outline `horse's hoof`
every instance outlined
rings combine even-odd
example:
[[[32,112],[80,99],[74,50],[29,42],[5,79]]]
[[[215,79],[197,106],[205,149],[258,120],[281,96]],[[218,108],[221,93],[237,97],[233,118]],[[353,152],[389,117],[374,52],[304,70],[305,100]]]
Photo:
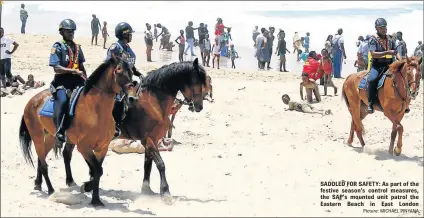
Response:
[[[149,186],[145,186],[143,185],[141,192],[142,195],[148,195],[152,196],[150,195],[154,195],[157,194],[153,192]]]
[[[393,150],[396,156],[399,156],[401,154],[401,150],[400,149],[399,150],[397,146],[396,148],[393,149],[395,150]]]
[[[54,189],[50,190],[49,189],[48,194],[49,196],[53,194],[55,191]]]
[[[98,198],[97,200],[93,199],[92,198],[91,204],[92,206],[97,207],[104,207],[105,206]]]
[[[36,185],[34,186],[34,190],[42,191],[41,184],[40,185]]]
[[[77,184],[73,181],[69,181],[71,182],[66,182],[66,185],[69,187],[77,186]]]
[[[165,194],[161,196],[161,198],[164,203],[168,205],[172,205],[174,202],[174,201],[171,195],[169,194]]]
[[[389,150],[389,153],[392,157],[393,155],[393,150]]]

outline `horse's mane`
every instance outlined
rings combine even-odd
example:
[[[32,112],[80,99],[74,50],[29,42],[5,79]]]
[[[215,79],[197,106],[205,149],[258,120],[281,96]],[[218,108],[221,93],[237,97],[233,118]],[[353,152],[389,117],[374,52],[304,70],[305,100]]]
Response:
[[[148,72],[146,77],[145,77],[143,86],[147,89],[151,90],[155,90],[160,89],[166,92],[171,92],[169,93],[177,92],[183,83],[184,84],[191,85],[192,81],[191,79],[191,75],[196,70],[193,63],[194,62],[186,61],[184,62],[174,63],[167,65],[165,65],[158,69]],[[204,86],[206,83],[206,73],[202,66],[198,65],[198,76],[201,82]]]
[[[397,61],[391,64],[390,63],[389,70],[390,68],[390,73],[395,74],[399,74],[401,69],[406,62],[406,60],[400,60],[402,61]]]
[[[101,76],[108,68],[112,63],[113,65],[113,61],[112,59],[108,59],[110,60],[104,62],[89,76],[85,82],[83,93],[85,95],[89,92],[94,85],[98,82]]]

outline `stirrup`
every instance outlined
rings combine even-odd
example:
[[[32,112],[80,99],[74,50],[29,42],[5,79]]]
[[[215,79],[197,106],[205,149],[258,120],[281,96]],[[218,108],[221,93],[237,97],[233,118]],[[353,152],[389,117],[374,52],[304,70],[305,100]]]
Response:
[[[115,138],[116,138],[120,136],[121,134],[121,130],[117,127],[115,127],[114,139]]]
[[[374,113],[374,111],[373,104],[369,104],[366,110],[367,113],[370,114]]]

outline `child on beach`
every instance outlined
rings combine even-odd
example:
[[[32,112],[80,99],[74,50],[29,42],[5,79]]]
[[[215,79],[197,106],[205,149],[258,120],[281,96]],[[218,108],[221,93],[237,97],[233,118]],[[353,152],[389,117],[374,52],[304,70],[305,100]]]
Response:
[[[213,59],[213,69],[215,64],[215,59],[217,59],[217,69],[221,69],[219,67],[220,55],[221,51],[221,47],[218,41],[218,39],[215,39],[215,43],[212,48],[214,56]]]
[[[183,59],[184,55],[185,41],[184,34],[184,30],[180,30],[180,35],[175,41],[179,46],[179,61],[181,62],[185,61]],[[179,39],[179,43],[178,41]]]
[[[234,48],[234,44],[231,44],[230,49],[231,47],[230,54],[232,64],[232,68],[236,69],[234,68],[236,68],[235,65],[234,61],[236,57],[237,58],[238,58],[238,54],[236,50]]]
[[[290,97],[286,94],[285,93],[282,97],[282,101],[285,102],[283,103],[289,106],[288,110],[293,111],[293,110],[296,111],[305,113],[309,113],[322,114],[323,116],[332,114],[331,110],[330,109],[326,110],[321,109],[317,109],[309,104],[305,103],[300,103],[292,101],[290,101]]]
[[[109,35],[107,31],[107,27],[105,26],[107,26],[107,22],[105,20],[103,24],[104,24],[104,25],[102,29],[102,35],[104,40],[104,44],[103,48],[106,49],[107,49],[106,46],[107,37],[109,37]]]
[[[328,51],[326,49],[322,49],[321,53],[322,57],[321,62],[321,67],[324,72],[324,96],[328,95],[327,94],[327,87],[329,86],[334,88],[334,95],[338,94],[337,93],[337,88],[334,84],[332,80],[332,62],[329,55]]]
[[[28,79],[23,87],[24,91],[25,90],[32,88],[36,89],[37,88],[44,86],[46,84],[42,81],[35,81],[34,76],[31,74],[29,74],[28,77]]]
[[[211,44],[209,38],[209,34],[206,34],[205,37],[203,44],[204,46],[203,57],[202,55],[203,66],[211,67],[209,65],[210,58],[211,46]]]

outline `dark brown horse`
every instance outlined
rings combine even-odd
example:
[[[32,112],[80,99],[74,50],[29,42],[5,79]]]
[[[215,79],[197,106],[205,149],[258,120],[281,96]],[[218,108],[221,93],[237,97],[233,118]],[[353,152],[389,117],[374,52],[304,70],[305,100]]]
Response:
[[[110,60],[100,65],[90,76],[87,80],[84,87],[79,89],[83,93],[78,97],[75,108],[72,119],[69,127],[66,132],[68,144],[78,144],[77,148],[84,158],[90,169],[90,181],[86,182],[82,185],[81,189],[87,192],[93,191],[91,204],[95,206],[102,206],[103,204],[100,199],[99,194],[99,186],[100,178],[103,173],[102,164],[108,150],[108,146],[114,135],[115,124],[112,114],[115,95],[123,89],[135,105],[137,98],[136,91],[131,78],[133,73],[127,61],[110,59]],[[20,127],[19,133],[21,148],[26,161],[33,165],[31,154],[31,143],[34,142],[35,148],[38,158],[37,176],[35,180],[35,190],[41,190],[42,179],[41,175],[43,175],[48,188],[48,193],[51,194],[55,191],[53,188],[48,175],[48,166],[46,162],[46,157],[49,152],[54,146],[56,129],[53,120],[50,116],[40,115],[46,101],[50,101],[51,94],[49,90],[44,90],[30,99],[25,108]],[[65,163],[71,158],[71,152],[67,147],[63,152]],[[67,185],[71,186],[75,184],[71,176],[67,181]],[[70,165],[68,165],[66,170],[70,172]],[[54,149],[57,155],[58,149]]]
[[[188,62],[174,63],[152,71],[145,77],[137,87],[137,91],[139,94],[139,99],[135,107],[129,108],[125,117],[120,127],[122,131],[120,138],[125,139],[140,140],[145,149],[144,176],[142,190],[142,194],[154,194],[150,187],[150,177],[152,166],[152,162],[154,161],[159,171],[161,180],[160,185],[160,193],[167,204],[172,202],[168,184],[166,180],[165,171],[165,165],[159,153],[158,144],[160,140],[164,138],[170,125],[169,115],[171,114],[172,107],[175,106],[175,102],[178,91],[182,93],[185,99],[180,104],[189,104],[189,110],[199,112],[203,109],[203,96],[202,89],[206,84],[206,73],[203,67],[198,64],[197,58],[192,62]],[[64,160],[66,171],[66,180],[72,180],[72,173],[70,169],[70,158]],[[66,143],[65,150],[71,153],[74,145]]]
[[[411,99],[414,99],[418,94],[421,75],[419,66],[422,62],[422,58],[413,56],[404,60],[396,62],[390,65],[389,69],[386,73],[384,82],[377,92],[379,103],[374,106],[376,110],[383,112],[386,117],[392,122],[392,126],[391,139],[389,149],[391,155],[394,151],[396,155],[400,155],[402,147],[402,137],[404,129],[401,123],[406,109],[410,103]],[[343,91],[342,95],[352,116],[351,128],[349,137],[347,142],[350,146],[353,142],[354,130],[362,146],[364,146],[363,133],[364,129],[362,121],[367,115],[366,108],[368,103],[367,98],[367,91],[363,89],[358,88],[362,78],[367,74],[367,70],[349,75],[346,79],[343,85]],[[394,142],[398,134],[398,138],[397,146],[394,150]]]

